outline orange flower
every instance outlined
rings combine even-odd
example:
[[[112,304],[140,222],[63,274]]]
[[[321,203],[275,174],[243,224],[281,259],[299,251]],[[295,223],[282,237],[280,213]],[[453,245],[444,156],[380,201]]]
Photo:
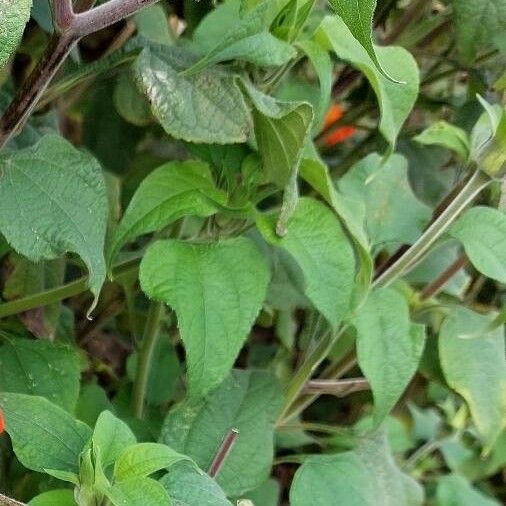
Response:
[[[344,126],[330,132],[325,138],[325,144],[327,147],[331,147],[339,143],[343,142],[354,135],[357,131],[356,127],[350,126]]]
[[[0,436],[5,430],[5,423],[3,414],[1,410],[0,411]]]
[[[323,125],[322,129],[325,130],[327,129],[340,119],[344,114],[344,108],[337,104],[332,104],[326,114]]]

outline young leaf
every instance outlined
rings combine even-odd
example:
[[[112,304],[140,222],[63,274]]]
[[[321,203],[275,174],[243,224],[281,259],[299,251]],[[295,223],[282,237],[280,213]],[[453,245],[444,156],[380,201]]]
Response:
[[[120,482],[137,478],[146,477],[160,470],[168,468],[177,462],[190,458],[175,451],[165,444],[151,443],[139,443],[128,447],[120,454],[116,462],[114,473],[115,482]]]
[[[395,83],[404,83],[404,81],[400,81],[393,77],[389,68],[385,69],[385,65],[378,57],[377,53],[378,49],[373,45],[373,17],[376,6],[376,0],[330,0],[330,3],[337,14],[346,25],[353,36],[360,44],[374,63],[379,72],[386,78]]]
[[[57,489],[53,490],[47,491],[35,497],[28,502],[28,506],[76,506],[73,490],[69,489]]]
[[[113,261],[116,255],[124,244],[140,235],[160,230],[183,216],[192,215],[205,217],[214,214],[217,209],[215,202],[221,205],[226,204],[226,196],[216,188],[207,164],[197,161],[178,162],[174,161],[163,165],[148,175],[139,186],[130,203],[114,235],[108,256],[109,263]]]
[[[242,95],[235,82],[233,77],[216,68],[211,68],[192,76],[185,76],[180,73],[196,62],[195,58],[184,49],[165,46],[154,46],[144,49],[136,61],[133,68],[139,87],[148,97],[154,115],[169,134],[176,138],[192,142],[227,144],[247,141],[250,130],[250,118]]]
[[[285,188],[293,175],[298,169],[303,147],[311,126],[313,118],[312,106],[305,102],[282,102],[260,92],[251,85],[247,83],[245,87],[254,105],[253,115],[255,135],[259,150],[263,163],[263,167],[269,180],[273,182],[280,188]]]
[[[409,383],[416,371],[424,348],[425,332],[424,327],[420,325],[411,325],[409,317],[409,308],[404,298],[397,292],[392,289],[379,289],[372,292],[355,317],[354,322],[357,332],[357,348],[358,362],[371,386],[375,403],[375,420],[378,425],[387,415],[394,406]]]
[[[455,474],[451,474],[438,479],[436,493],[436,506],[500,506],[500,503],[487,496],[472,486],[472,484],[462,476]]]
[[[326,17],[322,22],[318,34],[319,39],[334,50],[338,57],[348,61],[365,74],[375,92],[380,106],[381,114],[379,129],[390,145],[390,150],[394,149],[398,134],[403,124],[415,103],[418,94],[419,84],[419,73],[417,65],[410,53],[400,47],[376,47],[377,58],[381,63],[382,68],[398,82],[393,82],[381,73],[363,47],[354,39],[345,23],[338,17]]]
[[[403,156],[397,154],[391,155],[385,162],[378,154],[374,153],[364,158],[352,167],[339,181],[339,188],[343,194],[365,202],[366,210],[366,227],[373,249],[385,248],[390,251],[402,244],[415,242],[423,231],[431,216],[431,209],[419,201],[414,194],[409,184],[407,161]]]
[[[21,38],[26,24],[29,19],[32,4],[32,0],[0,0],[0,70],[4,67],[11,55],[16,49]]]
[[[165,302],[175,310],[182,339],[185,346],[187,361],[189,395],[193,397],[203,396],[227,376],[260,309],[265,296],[269,277],[267,266],[259,251],[251,241],[245,238],[236,238],[212,244],[189,244],[174,240],[159,241],[151,246],[146,253],[141,264],[140,275],[142,289],[151,298]]]
[[[277,237],[274,231],[272,222],[262,216],[258,218],[257,225],[264,238],[272,244],[287,251],[298,263],[304,275],[305,287],[305,294],[335,329],[349,310],[355,273],[355,261],[352,247],[337,218],[331,210],[318,201],[308,198],[301,198],[292,217],[288,223],[287,232],[283,238]]]
[[[202,471],[187,463],[182,462],[171,467],[168,473],[159,481],[167,491],[177,506],[232,506],[232,503],[228,501],[225,494],[215,480]]]
[[[78,473],[78,467],[79,455],[91,437],[91,429],[86,425],[76,420],[61,408],[40,397],[11,393],[1,393],[0,398],[0,408],[4,413],[7,432],[11,438],[15,454],[21,463],[27,468],[43,473],[45,469],[53,469]]]
[[[462,160],[466,161],[469,157],[470,149],[470,140],[466,131],[445,121],[438,121],[427,128],[413,139],[421,144],[430,145],[439,145],[456,152]]]
[[[447,318],[441,328],[439,338],[439,356],[444,375],[449,385],[466,400],[475,424],[485,443],[486,449],[490,449],[506,424],[506,360],[504,352],[504,335],[502,326],[475,338],[465,338],[466,334],[481,333],[494,316],[484,316],[462,307],[457,307]]]
[[[98,418],[95,426],[92,438],[93,444],[99,448],[101,463],[104,469],[115,462],[124,449],[136,443],[136,437],[126,423],[115,416],[109,411],[106,410],[101,413]]]
[[[135,478],[130,480],[117,483],[104,491],[108,498],[114,506],[171,506],[172,502],[167,492],[159,482],[149,478]]]
[[[486,276],[506,284],[506,214],[490,207],[478,206],[469,209],[462,214],[449,230],[449,234],[462,243],[467,255],[477,270]]]
[[[108,207],[105,186],[100,166],[92,156],[78,150],[60,136],[49,135],[44,137],[33,147],[0,155],[0,230],[9,242],[17,251],[35,262],[43,258],[52,259],[71,251],[79,254],[89,268],[89,287],[97,299],[105,277],[105,263],[103,253]],[[30,195],[20,200],[19,195]]]
[[[275,421],[281,407],[281,392],[275,376],[264,371],[244,370],[234,370],[226,380],[203,400],[197,403],[187,400],[176,408],[170,411],[162,427],[161,440],[175,449],[190,456],[203,469],[209,469],[214,457],[224,438],[231,428],[237,428],[239,434],[233,447],[217,477],[217,481],[229,496],[239,496],[246,491],[256,488],[267,479],[272,464],[273,452],[273,434]]]
[[[73,412],[78,398],[80,386],[80,362],[77,353],[69,347],[40,340],[12,339],[4,337],[4,343],[0,348],[0,391],[33,395],[44,397],[69,412]]]

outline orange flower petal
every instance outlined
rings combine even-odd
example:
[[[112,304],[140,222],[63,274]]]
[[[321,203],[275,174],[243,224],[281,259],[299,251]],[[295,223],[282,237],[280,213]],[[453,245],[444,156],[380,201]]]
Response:
[[[328,128],[337,121],[344,115],[344,108],[337,104],[332,104],[327,113],[324,120],[323,129],[324,130]]]
[[[5,430],[5,422],[3,414],[1,410],[0,411],[0,436]]]
[[[357,131],[356,127],[350,126],[343,126],[329,133],[325,138],[325,145],[329,147],[333,146],[336,144],[343,142],[354,135]]]

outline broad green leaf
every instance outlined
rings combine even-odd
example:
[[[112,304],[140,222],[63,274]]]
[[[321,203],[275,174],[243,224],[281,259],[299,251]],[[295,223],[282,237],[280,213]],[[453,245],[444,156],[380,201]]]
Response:
[[[454,13],[454,19],[457,41],[457,47],[463,61],[468,64],[472,63],[479,50],[484,47],[492,45],[495,36],[504,31],[504,26],[506,26],[506,2],[503,0],[452,0],[452,4]]]
[[[101,413],[98,418],[95,426],[92,438],[93,443],[99,450],[101,462],[104,469],[108,466],[115,462],[124,449],[136,443],[136,437],[126,423],[112,414],[111,412],[106,410]]]
[[[419,73],[417,65],[411,54],[401,47],[392,46],[386,47],[376,47],[377,57],[383,69],[394,79],[401,82],[393,82],[381,73],[365,50],[354,38],[343,20],[338,17],[326,17],[322,22],[317,37],[334,50],[338,57],[350,62],[354,66],[364,73],[375,92],[379,103],[381,114],[379,129],[390,145],[392,151],[395,146],[396,139],[403,124],[414,105],[418,94],[419,84]]]
[[[22,36],[26,24],[29,19],[32,4],[32,0],[0,0],[0,69],[4,67],[13,52],[14,53]]]
[[[73,490],[69,489],[57,489],[48,491],[36,496],[28,502],[28,506],[76,506]]]
[[[225,144],[246,142],[250,131],[250,118],[244,99],[232,76],[217,68],[211,68],[191,76],[185,76],[180,73],[196,62],[194,57],[184,49],[165,46],[155,46],[143,50],[133,67],[137,82],[140,88],[147,96],[151,104],[152,111],[167,133],[178,139],[194,142]]]
[[[224,205],[227,197],[215,187],[209,168],[206,164],[196,161],[177,162],[173,161],[163,165],[148,175],[139,186],[130,203],[114,235],[108,256],[109,263],[111,263],[123,245],[141,235],[159,230],[167,226],[183,216],[192,215],[205,217],[214,214],[217,209],[215,203]]]
[[[159,4],[157,5],[152,5],[137,12],[134,17],[137,28],[138,34],[152,42],[169,45],[175,42],[175,37],[170,27],[166,12],[163,6]]]
[[[89,270],[89,287],[97,299],[105,277],[105,264],[103,252],[108,208],[105,186],[100,166],[92,156],[78,150],[60,136],[50,135],[44,137],[33,147],[0,155],[0,230],[9,242],[17,251],[35,262],[58,257],[69,251],[79,253]],[[18,195],[29,195],[30,198],[20,199]]]
[[[339,192],[330,178],[327,167],[317,159],[303,159],[300,169],[301,177],[315,189],[335,211],[352,240],[361,264],[356,276],[356,282],[353,289],[353,308],[361,305],[367,295],[371,284],[373,273],[373,260],[371,256],[369,242],[364,230],[365,208],[362,201]]]
[[[69,412],[73,412],[78,398],[80,386],[80,363],[77,353],[69,347],[40,340],[32,340],[17,338],[10,339],[3,335],[4,343],[0,348],[0,392],[10,392],[44,397]]]
[[[190,244],[174,240],[160,241],[152,245],[146,253],[141,264],[140,275],[142,289],[150,298],[163,301],[174,309],[178,318],[178,324],[187,355],[188,383],[189,395],[195,397],[202,396],[220,383],[228,374],[262,305],[270,276],[265,262],[257,248],[250,240],[241,237],[210,244]]]
[[[439,336],[439,356],[444,375],[450,387],[462,396],[468,404],[471,414],[478,431],[483,439],[487,450],[492,446],[506,424],[506,360],[504,352],[504,329],[500,327],[479,337],[466,339],[466,335],[476,333],[486,328],[487,323],[493,320],[493,316],[481,315],[463,307],[457,307],[447,318],[441,328]]]
[[[349,310],[355,274],[355,261],[352,247],[338,219],[330,209],[318,201],[308,198],[301,198],[292,217],[288,223],[287,232],[285,236],[281,238],[277,237],[273,229],[274,224],[261,215],[257,221],[257,225],[264,238],[270,243],[288,252],[296,260],[304,275],[305,287],[305,294],[335,329]]]
[[[140,127],[149,125],[153,121],[153,117],[151,111],[149,103],[146,98],[139,90],[136,85],[130,72],[123,72],[119,77],[114,90],[113,100],[118,113],[128,122]],[[161,8],[157,4],[151,7],[156,7]],[[142,12],[149,9],[145,9]]]
[[[90,383],[82,385],[75,412],[76,418],[82,421],[91,427],[95,426],[97,420],[101,413],[104,411],[113,409],[111,404],[104,389],[95,383]]]
[[[285,188],[293,175],[298,169],[303,147],[309,133],[313,118],[312,106],[305,102],[282,102],[257,90],[250,84],[244,85],[254,105],[253,115],[255,135],[259,150],[263,163],[263,167],[268,179],[281,188]]]
[[[278,481],[272,478],[270,478],[264,483],[259,487],[249,492],[245,496],[245,498],[250,500],[255,506],[278,506],[280,501],[280,486]]]
[[[354,324],[357,330],[357,352],[359,365],[371,385],[375,404],[375,420],[377,424],[381,422],[395,405],[417,370],[424,346],[425,334],[424,326],[418,325],[412,325],[409,318],[409,308],[404,298],[397,292],[392,289],[379,289],[372,292],[355,317]]]
[[[366,228],[373,250],[384,249],[392,251],[402,244],[416,242],[431,217],[431,209],[417,200],[410,186],[406,159],[400,155],[394,154],[385,161],[377,154],[373,153],[364,158],[351,168],[339,181],[338,186],[343,194],[365,202],[366,212]]]
[[[445,121],[438,121],[427,128],[413,139],[421,144],[430,145],[439,145],[456,152],[460,157],[464,161],[468,159],[470,151],[470,142],[469,137],[466,131]]]
[[[436,493],[436,506],[500,506],[499,502],[487,496],[472,486],[472,484],[463,477],[457,474],[452,474],[438,478]]]
[[[228,501],[225,494],[216,481],[194,466],[182,462],[174,465],[164,477],[159,481],[167,491],[176,506],[232,506],[232,503]]]
[[[296,51],[290,44],[275,37],[267,31],[268,2],[261,2],[258,6],[246,13],[241,17],[236,17],[233,26],[227,32],[222,32],[220,40],[210,51],[206,47],[207,54],[183,73],[189,75],[196,73],[216,63],[228,60],[238,59],[247,61],[260,66],[280,66],[286,63],[296,55]]]
[[[274,424],[281,408],[282,396],[275,376],[268,372],[251,370],[234,370],[230,376],[204,399],[197,403],[188,400],[170,411],[162,427],[161,440],[176,450],[193,458],[200,468],[207,470],[211,464],[217,450],[230,430],[235,427],[239,432],[236,442],[217,477],[217,481],[229,496],[236,497],[262,484],[269,476],[274,452],[273,443]]]
[[[164,444],[152,443],[139,443],[128,447],[120,454],[116,462],[114,472],[114,477],[117,482],[128,480],[136,478],[146,477],[160,470],[165,469],[182,460],[189,459],[184,455],[180,454]]]
[[[0,408],[3,412],[5,418],[6,430],[12,441],[15,454],[21,463],[27,468],[43,473],[45,469],[53,469],[78,473],[78,467],[79,455],[91,437],[91,429],[86,425],[76,420],[64,410],[50,402],[45,398],[13,393],[0,393]]]
[[[490,207],[477,206],[465,211],[452,226],[449,231],[450,235],[462,243],[467,255],[477,270],[486,276],[506,284],[506,214]]]
[[[341,19],[344,22],[354,38],[358,41],[378,70],[382,74],[388,79],[396,83],[403,82],[391,76],[389,67],[385,68],[385,64],[377,54],[381,48],[377,48],[373,42],[373,17],[376,6],[376,0],[330,0],[330,4]]]
[[[172,502],[167,492],[159,482],[149,478],[136,478],[134,479],[114,484],[111,488],[105,491],[108,498],[114,506],[171,506]]]

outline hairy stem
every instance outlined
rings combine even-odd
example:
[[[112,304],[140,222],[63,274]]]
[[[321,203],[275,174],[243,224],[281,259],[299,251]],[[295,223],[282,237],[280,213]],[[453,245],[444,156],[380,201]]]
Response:
[[[135,417],[142,419],[144,413],[145,399],[153,354],[160,331],[160,322],[164,312],[164,303],[157,301],[153,301],[150,305],[145,326],[140,350],[138,354],[137,368],[132,397],[133,412]]]

